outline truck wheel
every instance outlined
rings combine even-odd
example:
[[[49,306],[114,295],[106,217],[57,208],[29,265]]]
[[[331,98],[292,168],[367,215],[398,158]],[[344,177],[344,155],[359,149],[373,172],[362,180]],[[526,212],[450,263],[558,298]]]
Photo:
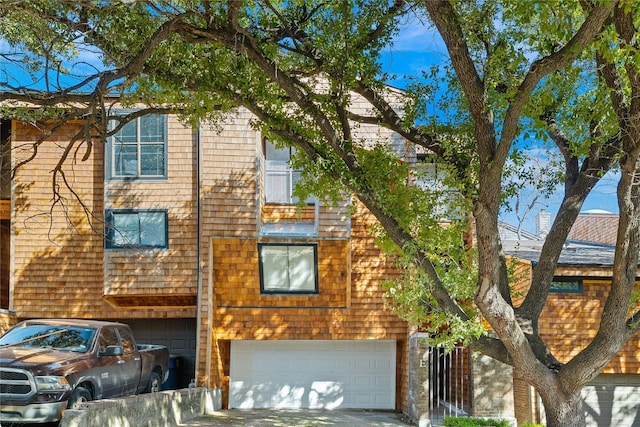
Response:
[[[153,371],[150,375],[149,380],[147,387],[145,391],[147,393],[155,393],[160,391],[161,387],[161,378],[159,374],[157,372]]]
[[[91,401],[92,397],[90,391],[84,387],[79,386],[74,389],[68,403],[67,408],[74,409],[80,404]]]

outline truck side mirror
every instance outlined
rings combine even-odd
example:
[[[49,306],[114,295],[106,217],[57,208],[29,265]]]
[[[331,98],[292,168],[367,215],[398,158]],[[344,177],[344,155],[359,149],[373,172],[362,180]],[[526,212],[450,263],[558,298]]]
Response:
[[[112,345],[106,347],[105,351],[101,352],[100,351],[100,356],[120,356],[124,354],[124,350],[122,346]]]

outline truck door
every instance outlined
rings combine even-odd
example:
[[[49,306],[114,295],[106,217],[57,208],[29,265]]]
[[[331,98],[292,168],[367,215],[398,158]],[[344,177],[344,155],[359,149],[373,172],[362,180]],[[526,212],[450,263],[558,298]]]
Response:
[[[102,328],[99,340],[99,349],[100,357],[98,362],[99,368],[99,376],[102,387],[102,398],[107,398],[121,395],[121,391],[124,387],[123,383],[122,366],[121,356],[107,355],[103,355],[107,347],[120,345],[115,329],[110,327]]]
[[[124,354],[121,359],[123,362],[121,366],[124,377],[126,381],[124,385],[123,394],[127,395],[136,393],[138,389],[138,385],[140,380],[141,369],[142,363],[141,358],[134,341],[129,330],[125,328],[117,328],[124,351]]]

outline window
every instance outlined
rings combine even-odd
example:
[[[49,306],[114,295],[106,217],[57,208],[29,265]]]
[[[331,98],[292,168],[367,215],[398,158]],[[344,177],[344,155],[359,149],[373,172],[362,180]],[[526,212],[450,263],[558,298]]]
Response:
[[[561,277],[559,278],[555,278],[551,284],[550,288],[550,292],[561,293],[583,293],[583,281],[580,279],[565,277]]]
[[[295,154],[295,148],[291,147],[278,148],[272,143],[266,140],[265,145],[265,199],[266,203],[282,204],[296,204],[299,200],[293,196],[293,192],[297,183],[301,178],[301,171],[292,169],[289,163],[291,156]]]
[[[118,338],[116,334],[114,329],[108,328],[104,328],[101,333],[99,343],[100,348],[100,352],[105,352],[108,346],[118,346],[119,344]]]
[[[151,248],[168,248],[168,240],[167,212],[163,210],[149,210],[145,211],[127,210],[111,210],[106,213],[107,228],[106,231],[106,247],[111,249],[136,247]]]
[[[162,178],[166,178],[166,115],[147,115],[132,120],[122,127],[110,140],[109,177],[119,179]]]
[[[261,285],[261,292],[269,294],[278,293],[295,293],[318,294],[317,261],[317,246],[309,244],[259,244],[259,265]]]
[[[131,335],[126,329],[118,328],[118,332],[124,349],[124,354],[128,354],[134,351],[133,339]]]

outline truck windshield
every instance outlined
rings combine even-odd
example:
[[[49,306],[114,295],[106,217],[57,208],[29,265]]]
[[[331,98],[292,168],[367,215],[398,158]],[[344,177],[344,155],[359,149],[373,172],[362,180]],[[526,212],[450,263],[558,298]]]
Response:
[[[85,352],[89,350],[95,334],[95,328],[87,328],[71,326],[58,326],[35,324],[16,327],[12,329],[0,338],[0,347],[4,347],[8,346],[13,347],[48,348],[59,350],[77,352]]]

